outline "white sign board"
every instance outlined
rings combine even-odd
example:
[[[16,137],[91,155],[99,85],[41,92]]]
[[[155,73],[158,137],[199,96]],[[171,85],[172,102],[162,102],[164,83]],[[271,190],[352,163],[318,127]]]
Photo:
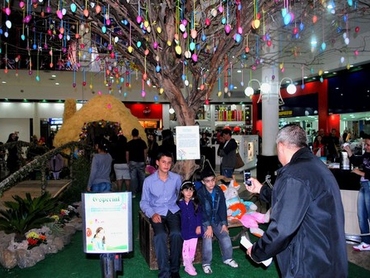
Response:
[[[185,160],[200,159],[200,141],[199,126],[198,125],[194,126],[176,126],[176,138],[177,156],[177,160]]]
[[[132,229],[132,201],[131,192],[114,192],[110,193],[82,193],[82,204],[84,209],[83,220],[84,229],[83,232],[83,237],[84,253],[126,253],[133,250]]]

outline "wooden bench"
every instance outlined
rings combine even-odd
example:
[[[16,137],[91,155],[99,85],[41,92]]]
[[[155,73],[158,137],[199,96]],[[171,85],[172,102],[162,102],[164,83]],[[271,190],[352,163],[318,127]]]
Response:
[[[157,261],[154,248],[154,241],[153,243],[154,232],[148,218],[141,210],[139,213],[139,240],[140,250],[151,270],[157,270],[158,268]],[[241,224],[241,222],[237,220],[229,223],[229,230],[237,229],[237,228],[241,229],[237,234],[231,237],[233,244],[233,248],[239,248],[239,244],[241,236],[245,235],[249,239],[248,229]],[[202,259],[201,252],[202,254],[202,239],[199,237],[198,241],[195,259],[194,264],[201,263]]]

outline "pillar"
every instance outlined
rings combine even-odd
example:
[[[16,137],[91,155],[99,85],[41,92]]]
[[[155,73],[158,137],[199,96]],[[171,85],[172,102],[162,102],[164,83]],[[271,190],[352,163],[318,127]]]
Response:
[[[265,181],[267,175],[270,175],[273,181],[275,178],[275,172],[278,168],[279,162],[276,153],[276,145],[275,140],[279,127],[279,104],[280,86],[278,72],[273,70],[273,68],[262,67],[262,76],[261,83],[269,83],[271,87],[270,91],[264,93],[261,91],[260,101],[262,101],[262,153],[258,156],[257,167],[257,179],[261,182]]]
[[[33,134],[30,134],[30,136],[36,135],[38,139],[39,137],[40,139],[40,129],[41,131],[40,119],[38,105],[40,105],[36,102],[32,105],[34,105],[33,120]]]

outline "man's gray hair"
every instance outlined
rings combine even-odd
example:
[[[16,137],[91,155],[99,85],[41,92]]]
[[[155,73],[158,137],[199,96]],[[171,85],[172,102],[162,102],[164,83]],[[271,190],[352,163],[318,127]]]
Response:
[[[284,143],[288,145],[293,146],[300,148],[308,146],[307,142],[307,138],[305,130],[298,125],[294,124],[288,124],[281,128],[278,133],[276,139],[276,144],[281,143],[279,142]]]

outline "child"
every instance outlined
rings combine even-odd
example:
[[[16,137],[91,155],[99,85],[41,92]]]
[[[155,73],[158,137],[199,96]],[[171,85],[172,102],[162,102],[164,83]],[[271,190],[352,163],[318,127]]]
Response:
[[[217,238],[221,249],[222,258],[223,262],[233,268],[237,268],[238,264],[232,259],[233,251],[231,239],[229,235],[228,228],[226,203],[224,194],[219,186],[216,186],[216,178],[214,172],[206,168],[201,172],[201,178],[203,185],[197,192],[202,206],[202,225],[204,230],[202,250],[202,265],[204,273],[208,274],[212,273],[211,265],[212,257],[212,239],[214,235]]]
[[[181,212],[181,233],[184,241],[183,242],[182,254],[183,262],[185,268],[185,272],[192,276],[196,276],[197,273],[193,265],[196,249],[198,239],[201,235],[202,215],[201,208],[199,204],[199,200],[196,194],[195,187],[191,180],[187,180],[182,183],[180,190],[179,197],[177,203],[180,208]]]

